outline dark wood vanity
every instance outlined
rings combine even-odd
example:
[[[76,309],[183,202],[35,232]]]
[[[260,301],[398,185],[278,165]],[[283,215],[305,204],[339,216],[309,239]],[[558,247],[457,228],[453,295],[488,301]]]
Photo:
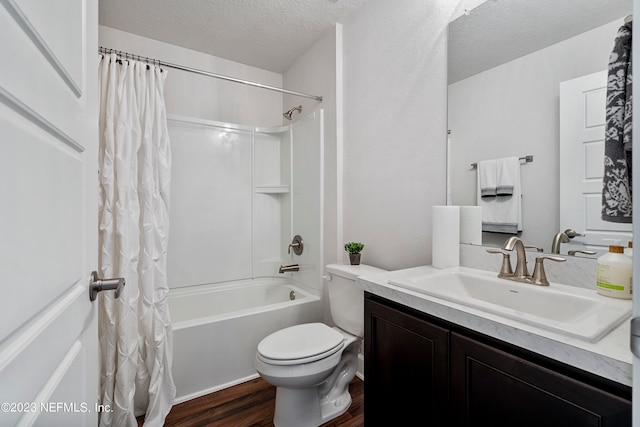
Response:
[[[454,324],[365,291],[365,426],[372,426],[494,426],[543,427],[631,426],[631,388],[626,386]]]

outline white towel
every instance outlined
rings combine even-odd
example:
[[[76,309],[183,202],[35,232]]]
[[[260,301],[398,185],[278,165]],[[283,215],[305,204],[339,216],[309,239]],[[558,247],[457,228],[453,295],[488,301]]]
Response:
[[[497,177],[496,182],[496,196],[513,195],[514,187],[517,180],[517,176],[519,176],[520,164],[519,158],[515,157],[505,158],[496,160]]]
[[[495,197],[482,197],[480,182],[480,176],[478,176],[477,201],[477,205],[482,207],[482,231],[515,234],[522,230],[521,194],[520,175],[520,163],[517,157],[496,160],[496,165],[504,163],[505,167],[495,169],[505,171],[503,183],[509,182],[509,186],[513,186],[512,195],[499,195]],[[497,174],[496,176],[496,182],[498,182]]]
[[[491,197],[496,196],[497,180],[497,165],[496,160],[486,160],[484,161],[479,161],[477,165],[477,175],[478,179],[479,197]]]

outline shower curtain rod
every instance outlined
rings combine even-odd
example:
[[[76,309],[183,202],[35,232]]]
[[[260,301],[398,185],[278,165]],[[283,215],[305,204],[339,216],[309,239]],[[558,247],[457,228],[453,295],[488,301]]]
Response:
[[[286,94],[313,99],[321,102],[324,97],[292,91],[276,87],[245,80],[201,70],[184,66],[153,59],[140,55],[125,52],[100,46],[99,48],[99,52],[108,54],[113,53],[124,58],[142,61],[159,65],[161,67],[171,68],[220,79],[243,84],[264,89],[270,90]]]

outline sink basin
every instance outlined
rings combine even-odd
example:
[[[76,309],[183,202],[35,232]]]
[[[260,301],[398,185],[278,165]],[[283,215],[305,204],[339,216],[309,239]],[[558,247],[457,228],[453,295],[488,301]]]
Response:
[[[621,300],[600,296],[596,291],[553,283],[549,286],[539,286],[497,278],[497,273],[461,267],[455,267],[413,277],[401,276],[389,280],[390,284],[515,320],[591,342],[596,342],[626,319],[632,313],[632,304],[630,300]]]

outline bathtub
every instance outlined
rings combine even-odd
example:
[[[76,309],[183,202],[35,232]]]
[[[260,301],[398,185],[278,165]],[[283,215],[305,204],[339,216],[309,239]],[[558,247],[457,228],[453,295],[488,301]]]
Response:
[[[258,343],[267,335],[285,327],[301,323],[322,321],[322,303],[321,298],[282,278],[262,278],[235,282],[222,285],[202,285],[170,290],[168,300],[173,330],[173,366],[172,371],[177,391],[174,403],[179,403],[259,377],[253,366]]]

